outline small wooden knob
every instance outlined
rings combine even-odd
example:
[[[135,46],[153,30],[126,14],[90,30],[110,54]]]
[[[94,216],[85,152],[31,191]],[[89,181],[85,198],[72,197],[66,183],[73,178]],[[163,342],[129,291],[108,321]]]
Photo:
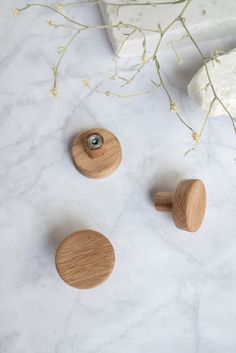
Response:
[[[91,129],[83,133],[76,136],[73,142],[71,150],[72,157],[75,165],[80,172],[84,175],[90,178],[102,178],[111,175],[118,167],[121,161],[122,157],[122,153],[120,144],[118,140],[115,135],[106,129],[97,128],[95,129]]]
[[[93,288],[104,282],[110,275],[113,269],[115,261],[115,255],[113,247],[110,241],[103,235],[97,231],[89,230],[83,230],[72,234],[64,239],[59,246],[56,252],[55,261],[57,271],[60,276],[67,284],[76,288],[85,289]]]
[[[155,206],[158,211],[172,211],[174,223],[179,228],[191,232],[197,231],[200,227],[203,221],[205,213],[206,207],[206,192],[204,184],[201,180],[197,179],[193,180],[184,180],[179,183],[175,192],[176,193],[162,192],[157,192],[155,200]]]

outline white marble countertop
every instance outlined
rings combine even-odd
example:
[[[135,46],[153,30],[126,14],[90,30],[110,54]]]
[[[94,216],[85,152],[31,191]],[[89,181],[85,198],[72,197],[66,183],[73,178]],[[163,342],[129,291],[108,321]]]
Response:
[[[127,99],[108,97],[89,90],[83,86],[83,80],[88,79],[92,87],[101,82],[101,89],[116,89],[115,83],[107,79],[112,72],[112,52],[105,32],[88,32],[76,41],[64,59],[59,80],[59,96],[56,100],[49,94],[52,77],[52,69],[57,57],[57,47],[65,43],[71,35],[62,29],[53,30],[46,23],[46,19],[54,17],[47,10],[31,9],[16,18],[11,16],[11,8],[23,6],[25,1],[1,0],[0,117],[0,227],[1,231],[0,264],[2,272],[0,282],[0,353],[7,353],[194,353],[236,353],[236,220],[236,140],[229,120],[224,117],[210,120],[203,139],[196,151],[184,157],[186,150],[192,146],[191,135],[169,110],[165,95],[161,89],[146,96]],[[116,266],[108,282],[94,290],[82,291],[71,288],[61,281],[55,270],[54,257],[56,247],[66,235],[83,228],[97,229],[112,241],[116,251]],[[117,135],[123,147],[123,163],[114,175],[102,180],[90,180],[79,174],[73,166],[69,152],[70,141],[79,131],[96,126],[107,128]],[[182,178],[202,178],[207,186],[208,204],[205,221],[200,231],[193,235],[176,229],[169,214],[158,214],[153,207],[153,194],[157,189],[172,190]],[[187,120],[196,129],[201,126],[203,118],[186,94],[186,85],[200,64],[195,50],[190,47],[183,51],[184,64],[180,67],[173,63],[173,53],[162,54],[161,59],[168,84]],[[150,78],[156,79],[154,68],[151,64],[130,88],[130,92],[150,89]],[[70,12],[88,22],[100,21],[96,8],[85,9],[71,8]],[[235,46],[232,38],[219,43],[207,43],[208,50],[215,47],[229,49]],[[128,69],[135,61],[125,59],[120,64],[129,75]]]

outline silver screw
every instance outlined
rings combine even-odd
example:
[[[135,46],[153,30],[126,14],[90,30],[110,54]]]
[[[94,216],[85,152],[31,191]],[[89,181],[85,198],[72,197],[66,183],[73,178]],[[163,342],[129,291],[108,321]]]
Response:
[[[100,148],[103,144],[104,141],[101,135],[96,134],[92,134],[94,135],[89,136],[87,140],[87,144],[89,148],[90,149],[94,149],[92,150]]]

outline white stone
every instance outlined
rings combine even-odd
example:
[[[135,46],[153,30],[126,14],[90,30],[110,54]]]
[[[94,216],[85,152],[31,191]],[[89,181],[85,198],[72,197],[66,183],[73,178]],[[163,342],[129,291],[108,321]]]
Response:
[[[236,116],[236,49],[218,57],[217,60],[212,60],[207,63],[207,67],[217,95],[232,116]],[[222,105],[218,100],[215,101],[211,109],[210,109],[214,96],[213,91],[210,85],[205,66],[203,66],[194,76],[188,86],[188,91],[189,95],[196,103],[201,110],[206,113],[210,110],[209,116],[214,117],[227,114],[226,111]]]
[[[206,41],[217,38],[222,38],[236,32],[236,0],[230,0],[225,1],[221,0],[193,0],[189,6],[184,16],[187,20],[188,27],[195,37],[197,41]],[[114,5],[100,4],[100,9],[105,23],[109,25],[115,25],[121,22],[149,29],[156,29],[159,23],[163,30],[181,11],[186,3],[182,3],[175,5],[162,5],[155,8],[152,6],[128,6],[120,7],[119,12]],[[140,33],[136,32],[127,40],[119,53],[120,57],[131,57],[141,55],[143,39]],[[107,30],[115,53],[118,52],[124,40],[131,29],[120,29],[115,28]],[[163,41],[163,48],[167,49],[167,43],[173,40],[179,40],[185,33],[179,22],[169,29]],[[152,32],[144,31],[146,39],[147,52],[151,54],[154,50],[161,35]],[[109,0],[109,3],[127,3],[127,0]],[[188,39],[180,41],[182,43],[189,43]],[[152,0],[148,2],[156,2],[156,0]],[[143,0],[136,0],[137,3]]]

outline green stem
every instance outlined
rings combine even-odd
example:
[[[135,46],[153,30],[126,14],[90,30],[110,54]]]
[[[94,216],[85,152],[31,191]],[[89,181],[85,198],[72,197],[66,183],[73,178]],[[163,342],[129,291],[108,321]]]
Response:
[[[64,48],[63,51],[60,56],[58,61],[53,70],[54,73],[54,77],[53,88],[55,88],[57,87],[57,83],[58,73],[59,67],[66,52],[74,40],[80,32],[80,30],[78,30],[70,39],[67,44]]]
[[[163,5],[177,5],[185,2],[188,0],[181,0],[161,2],[150,2],[150,1],[138,3],[139,2],[134,3],[136,2],[130,3],[131,2],[123,3],[117,3],[111,2],[104,0],[86,0],[86,1],[62,3],[63,6],[71,6],[76,5],[89,4],[93,5],[98,4],[103,4],[111,6],[123,7],[138,6],[154,6],[152,7]]]
[[[153,60],[154,60],[156,68],[160,83],[164,90],[168,98],[170,107],[172,106],[174,102],[173,101],[171,96],[165,84],[160,71],[160,65],[156,56]],[[183,119],[178,112],[175,112],[175,113],[180,121],[192,132],[193,132],[193,130]]]

